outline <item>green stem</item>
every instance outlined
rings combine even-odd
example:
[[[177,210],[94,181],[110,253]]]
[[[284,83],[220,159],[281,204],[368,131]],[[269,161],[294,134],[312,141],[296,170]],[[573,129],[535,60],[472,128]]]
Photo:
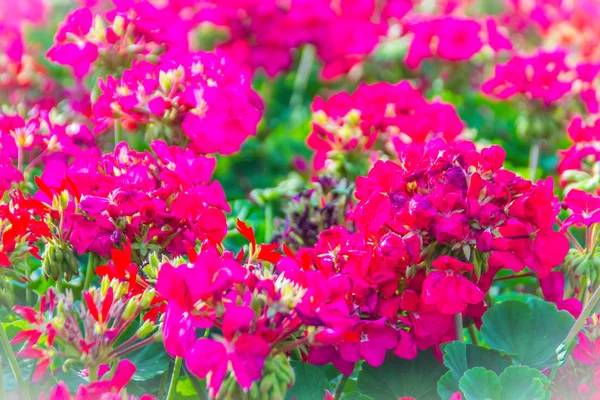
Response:
[[[85,291],[89,289],[93,276],[94,276],[95,268],[97,265],[97,261],[98,257],[96,253],[90,252],[85,276],[84,283],[82,291]]]
[[[168,367],[163,373],[161,377],[161,379],[158,394],[158,399],[162,399],[163,398],[166,384],[168,375]]]
[[[178,381],[183,359],[180,357],[176,357],[173,371],[169,389],[167,395],[166,400],[173,400],[176,392],[176,388]]]
[[[88,366],[88,378],[89,384],[98,380],[98,366],[94,365],[92,366]]]
[[[270,201],[266,203],[265,210],[265,243],[270,243],[272,239],[273,223],[273,208],[272,201],[271,203]]]
[[[57,278],[55,282],[56,282],[56,289],[57,289],[59,293],[64,293],[63,277],[61,273],[61,276]]]
[[[572,343],[585,324],[586,320],[594,310],[597,303],[600,298],[600,285],[594,292],[592,296],[585,306],[582,312],[569,332],[562,346],[568,351],[570,351],[570,347]]]
[[[118,119],[115,119],[114,124],[114,132],[115,144],[115,148],[119,143],[123,141],[123,129]]]
[[[537,142],[533,143],[530,149],[529,162],[529,179],[533,182],[535,181],[536,177],[537,168],[539,163],[540,151],[540,141],[535,141]]]
[[[334,400],[339,400],[341,397],[343,393],[346,384],[349,378],[350,377],[346,375],[342,375],[342,377],[336,388],[334,395]]]
[[[28,285],[25,285],[25,300],[27,306],[32,305],[32,291],[30,285],[26,284]],[[30,275],[31,271],[30,272],[29,262],[27,262],[25,268],[27,280],[29,283],[30,279]]]
[[[5,393],[3,375],[3,365],[4,359],[3,361],[2,356],[0,356],[0,400],[5,400]]]
[[[290,99],[290,107],[294,113],[301,105],[308,82],[316,53],[315,46],[307,45],[303,48],[300,61],[294,83],[293,93]]]
[[[456,339],[462,343],[464,343],[463,321],[462,314],[462,313],[458,313],[454,315]]]
[[[11,346],[3,325],[4,324],[0,323],[0,341],[5,351],[6,356],[21,393],[26,399],[30,399],[29,398],[27,387],[23,379],[20,369],[19,370],[18,362]]]
[[[473,345],[478,346],[479,344],[479,340],[477,332],[477,329],[476,329],[474,324],[472,324],[468,326],[468,331]]]

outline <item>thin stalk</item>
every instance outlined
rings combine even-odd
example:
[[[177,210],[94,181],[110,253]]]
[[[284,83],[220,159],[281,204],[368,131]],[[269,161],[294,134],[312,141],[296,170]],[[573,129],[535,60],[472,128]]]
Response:
[[[493,279],[494,282],[508,280],[522,278],[529,277],[533,277],[537,275],[535,272],[528,272],[526,273],[518,274],[514,274]]]
[[[311,72],[316,53],[315,47],[310,45],[304,46],[296,75],[294,83],[293,93],[290,99],[290,107],[294,113],[301,105]]]
[[[339,400],[343,394],[344,388],[349,378],[350,377],[346,375],[342,375],[342,377],[336,388],[334,395],[334,400]]]
[[[29,284],[25,284],[25,301],[27,306],[32,305],[32,292],[31,288]],[[30,272],[29,262],[26,262],[25,271],[27,279],[28,283],[29,282],[30,276],[31,270]]]
[[[532,182],[535,181],[536,177],[537,168],[539,163],[540,151],[540,141],[535,141],[537,142],[533,143],[530,149],[529,162],[529,178]]]
[[[123,129],[118,119],[115,119],[114,124],[114,130],[115,148],[121,142],[123,141]]]
[[[95,268],[97,265],[97,261],[98,257],[96,253],[90,252],[85,276],[84,283],[82,291],[84,291],[88,290],[91,284],[92,279],[93,279]]]
[[[463,321],[462,314],[462,313],[458,313],[454,315],[456,339],[462,343],[464,343]]]
[[[176,357],[173,371],[169,389],[167,395],[166,400],[173,400],[176,392],[176,388],[178,381],[183,359],[180,357]]]
[[[59,293],[64,293],[63,277],[61,273],[61,276],[58,277],[55,282],[56,282],[56,289],[57,289]]]
[[[158,399],[159,399],[163,398],[165,390],[168,374],[168,367],[163,373],[161,377],[161,379],[158,394]]]
[[[266,203],[265,210],[265,243],[270,243],[272,239],[273,223],[273,208],[272,201],[271,203],[270,201]]]
[[[479,344],[479,339],[477,333],[477,329],[476,329],[474,324],[472,324],[468,326],[468,331],[473,345],[478,346]]]
[[[18,364],[18,362],[11,346],[3,325],[0,322],[0,341],[5,351],[6,356],[21,393],[25,398],[29,399],[28,389],[23,378],[20,370]]]
[[[586,320],[594,310],[595,306],[600,298],[600,285],[594,292],[592,296],[585,306],[582,312],[569,332],[563,344],[567,351],[569,350],[571,344],[585,324]]]
[[[5,393],[3,375],[3,360],[1,355],[0,358],[0,400],[5,400]]]
[[[94,382],[98,380],[98,366],[96,365],[91,365],[93,366],[88,366],[88,380],[90,383]]]

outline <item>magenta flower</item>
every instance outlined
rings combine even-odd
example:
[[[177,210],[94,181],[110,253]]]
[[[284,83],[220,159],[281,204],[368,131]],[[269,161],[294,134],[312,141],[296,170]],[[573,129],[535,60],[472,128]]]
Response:
[[[352,330],[345,332],[338,346],[341,357],[345,360],[353,363],[363,359],[370,365],[375,367],[379,366],[383,363],[387,351],[393,349],[396,345],[398,341],[398,334],[396,330],[386,324],[385,319],[378,319],[380,320],[369,322],[366,321],[359,324]]]
[[[229,370],[234,374],[238,383],[244,390],[248,390],[253,384],[261,378],[265,360],[271,350],[268,342],[257,336],[242,333],[234,342],[221,343],[211,339],[199,339],[189,352],[185,359],[187,368],[195,375],[202,379],[208,378],[207,386],[213,395],[217,394],[222,383]]]
[[[427,276],[423,284],[422,298],[425,304],[435,305],[440,312],[446,314],[456,314],[464,312],[468,305],[473,305],[479,303],[484,300],[485,294],[477,286],[468,279],[461,273],[472,271],[474,265],[462,262],[450,256],[442,256],[432,263],[433,270]]]

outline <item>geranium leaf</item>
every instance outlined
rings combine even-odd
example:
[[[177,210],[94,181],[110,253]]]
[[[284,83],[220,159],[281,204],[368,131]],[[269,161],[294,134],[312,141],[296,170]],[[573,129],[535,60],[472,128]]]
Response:
[[[132,378],[133,381],[145,381],[153,378],[165,372],[169,365],[169,357],[161,344],[159,343],[153,343],[146,346],[142,349],[132,354],[129,358],[136,366],[136,371]]]
[[[358,387],[362,393],[374,399],[381,400],[396,400],[401,397],[408,396],[423,400],[434,399],[439,399],[436,389],[437,382],[446,371],[445,367],[439,363],[431,351],[420,352],[415,360],[405,360],[392,355],[379,367],[375,368],[365,364],[359,376]]]
[[[500,376],[500,382],[502,386],[502,400],[546,400],[551,393],[546,389],[549,384],[548,378],[538,370],[524,366],[511,366],[504,371]]]
[[[500,400],[502,388],[498,375],[494,372],[481,367],[477,367],[468,370],[459,381],[459,386],[460,390],[464,396],[465,400]]]
[[[298,361],[290,361],[296,377],[294,386],[287,392],[286,397],[287,400],[323,400],[326,390],[330,389],[329,382],[324,372],[320,367],[310,364]]]
[[[567,335],[575,320],[567,311],[558,311],[555,305],[538,298],[532,298],[525,302],[510,300],[496,305],[484,314],[481,332],[485,341],[490,347],[508,354],[518,363],[539,369],[560,365],[563,361],[556,350]]]
[[[444,399],[450,398],[453,394],[459,390],[458,385],[459,380],[468,369],[476,367],[483,367],[499,374],[512,364],[509,358],[502,356],[499,352],[481,347],[455,341],[447,344],[443,347],[444,357],[444,364],[451,370],[442,377],[438,383],[438,394]]]

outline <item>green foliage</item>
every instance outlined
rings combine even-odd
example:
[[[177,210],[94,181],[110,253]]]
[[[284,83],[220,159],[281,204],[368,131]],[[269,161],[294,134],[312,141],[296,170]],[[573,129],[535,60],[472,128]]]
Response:
[[[439,399],[436,390],[437,382],[447,369],[437,361],[432,351],[428,350],[420,353],[414,360],[405,360],[393,355],[387,358],[382,366],[375,368],[365,364],[359,376],[358,387],[363,394],[378,400],[396,400],[400,397],[410,396],[420,400]]]
[[[487,345],[495,349],[509,354],[517,363],[540,369],[559,366],[563,361],[556,351],[559,346],[566,337],[575,320],[567,311],[558,311],[555,305],[538,298],[532,298],[525,302],[514,300],[509,300],[496,305],[485,313],[481,333]]]
[[[329,390],[329,381],[325,373],[321,367],[298,361],[290,361],[296,377],[294,386],[286,393],[286,399],[290,400],[294,399],[299,400],[322,400],[325,394],[325,390]]]

